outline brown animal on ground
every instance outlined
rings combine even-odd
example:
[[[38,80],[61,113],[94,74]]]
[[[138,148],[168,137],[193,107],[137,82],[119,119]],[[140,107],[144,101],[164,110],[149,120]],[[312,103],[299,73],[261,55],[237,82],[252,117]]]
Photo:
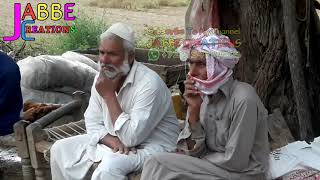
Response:
[[[29,102],[25,102],[23,106],[23,119],[30,122],[33,122],[51,112],[56,109],[57,109],[63,105],[50,104],[40,103]]]

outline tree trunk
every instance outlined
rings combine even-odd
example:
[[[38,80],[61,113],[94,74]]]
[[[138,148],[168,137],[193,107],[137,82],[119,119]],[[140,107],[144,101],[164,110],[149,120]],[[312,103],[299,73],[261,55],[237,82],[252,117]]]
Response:
[[[236,70],[236,77],[240,80],[251,83],[256,89],[258,93],[269,112],[279,107],[295,139],[299,139],[300,130],[296,103],[294,95],[289,65],[287,57],[287,46],[285,36],[283,16],[283,9],[280,1],[272,0],[225,0],[220,2],[221,21],[221,29],[230,29],[241,28],[241,35],[240,33],[241,43],[240,49],[242,56]],[[302,69],[305,76],[308,97],[304,100],[311,102],[307,105],[310,107],[313,129],[317,137],[320,133],[319,127],[320,117],[320,75],[320,66],[317,57],[320,57],[319,53],[319,32],[316,28],[316,23],[319,19],[312,12],[310,18],[311,22],[311,26],[308,25],[308,21],[299,21],[296,31],[299,31],[299,41],[303,62]],[[297,15],[299,18],[299,12],[307,12],[303,3],[297,6]],[[310,38],[309,51],[307,51],[308,47],[305,43],[305,35],[308,34],[308,28],[310,32]],[[237,37],[231,36],[232,39]],[[306,1],[299,1],[300,3]]]
[[[284,25],[286,40],[287,50],[287,54],[290,70],[293,87],[294,94],[297,110],[297,114],[299,122],[300,134],[300,140],[305,140],[308,142],[313,141],[313,135],[311,123],[311,113],[309,105],[309,99],[307,93],[305,79],[305,75],[303,69],[303,60],[299,40],[296,18],[296,10],[295,6],[296,4],[296,0],[282,0],[283,14]],[[309,2],[309,0],[306,1]]]

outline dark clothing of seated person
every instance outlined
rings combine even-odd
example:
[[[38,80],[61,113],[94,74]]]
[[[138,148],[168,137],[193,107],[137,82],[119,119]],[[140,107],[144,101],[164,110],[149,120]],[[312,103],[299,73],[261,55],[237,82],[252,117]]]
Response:
[[[21,78],[20,71],[18,65],[14,62],[12,58],[0,51],[0,136],[8,135],[13,132],[13,124],[20,120],[20,114],[23,104],[20,83]]]

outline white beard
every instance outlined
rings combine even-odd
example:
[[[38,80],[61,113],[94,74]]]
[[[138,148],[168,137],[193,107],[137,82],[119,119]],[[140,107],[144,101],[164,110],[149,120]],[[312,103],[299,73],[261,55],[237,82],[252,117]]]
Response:
[[[126,52],[125,59],[122,65],[118,68],[115,66],[111,64],[101,64],[100,61],[98,62],[99,66],[99,71],[101,71],[101,69],[105,67],[109,69],[106,69],[102,70],[105,76],[109,78],[109,79],[113,79],[119,75],[119,74],[126,75],[128,74],[130,70],[130,66],[128,62],[128,56]]]

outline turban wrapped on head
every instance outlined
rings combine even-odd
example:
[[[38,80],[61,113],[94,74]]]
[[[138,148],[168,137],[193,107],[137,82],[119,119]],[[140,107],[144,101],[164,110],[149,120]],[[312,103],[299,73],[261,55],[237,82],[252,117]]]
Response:
[[[195,85],[202,93],[207,94],[212,94],[216,93],[220,86],[222,86],[230,77],[233,73],[233,68],[238,62],[240,58],[240,54],[235,48],[228,37],[224,35],[219,34],[217,30],[210,28],[208,30],[200,34],[194,35],[191,40],[185,40],[177,50],[180,54],[181,61],[186,61],[190,56],[192,49],[205,54],[206,59],[207,79],[205,80],[200,79],[193,77],[189,74],[189,77],[195,81]]]

